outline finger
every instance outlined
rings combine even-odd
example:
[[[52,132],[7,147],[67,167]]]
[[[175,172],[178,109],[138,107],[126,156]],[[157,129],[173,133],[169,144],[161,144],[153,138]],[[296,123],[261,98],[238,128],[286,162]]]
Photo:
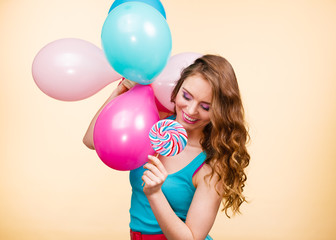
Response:
[[[155,175],[150,171],[145,171],[144,174],[144,176],[147,176],[153,183],[157,184],[161,184],[164,180],[161,179]]]
[[[150,170],[153,174],[162,179],[166,179],[165,178],[164,174],[153,164],[151,163],[146,163],[144,166],[144,168]]]
[[[167,176],[168,175],[166,169],[163,165],[161,161],[156,157],[151,155],[148,155],[148,159],[153,163],[164,176]]]
[[[154,184],[154,183],[150,178],[145,175],[143,175],[142,178],[143,182],[142,186],[148,187],[149,186],[153,186]]]

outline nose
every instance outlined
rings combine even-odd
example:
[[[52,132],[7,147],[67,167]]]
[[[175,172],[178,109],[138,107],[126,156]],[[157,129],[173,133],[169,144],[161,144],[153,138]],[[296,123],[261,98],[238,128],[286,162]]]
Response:
[[[191,115],[191,116],[197,113],[198,113],[198,106],[196,102],[191,102],[188,106],[187,110],[188,110],[187,114]]]

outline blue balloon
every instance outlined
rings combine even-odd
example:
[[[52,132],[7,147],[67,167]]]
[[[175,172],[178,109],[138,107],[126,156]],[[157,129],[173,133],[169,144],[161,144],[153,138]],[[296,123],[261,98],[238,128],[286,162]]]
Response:
[[[104,23],[101,36],[102,40],[102,47],[109,62],[113,69],[127,79],[131,80],[144,85],[152,83],[155,77],[159,75],[166,65],[170,56],[172,45],[171,33],[168,25],[165,19],[158,11],[146,4],[139,2],[129,2],[120,5],[113,10],[107,17]]]
[[[166,18],[166,14],[164,8],[162,4],[159,0],[115,0],[110,8],[108,13],[110,13],[113,9],[121,4],[128,2],[142,2],[147,4],[153,7],[157,10]]]

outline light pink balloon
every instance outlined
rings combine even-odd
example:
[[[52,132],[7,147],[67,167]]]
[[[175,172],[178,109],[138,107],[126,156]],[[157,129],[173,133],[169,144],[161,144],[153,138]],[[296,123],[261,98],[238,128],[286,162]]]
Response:
[[[149,132],[151,128],[159,119],[159,114],[154,99],[154,94],[152,88],[148,85],[142,85],[138,84],[130,90],[116,98],[104,107],[97,119],[94,129],[94,143],[96,151],[101,160],[108,166],[116,170],[132,170],[138,168],[148,161],[148,155],[155,153],[151,146],[149,138]]]
[[[69,38],[52,41],[40,50],[34,59],[32,66],[32,72],[33,78],[39,89],[49,96],[56,99],[66,101],[75,101],[84,99],[89,97],[96,93],[108,84],[121,78],[121,77],[109,64],[102,50],[95,45],[81,39]]]
[[[151,85],[154,91],[155,96],[160,104],[167,109],[172,112],[174,111],[174,104],[170,102],[172,92],[176,84],[180,77],[182,70],[192,64],[196,59],[202,56],[202,54],[189,52],[185,52],[181,53],[175,55],[170,58],[165,68],[164,69]]]

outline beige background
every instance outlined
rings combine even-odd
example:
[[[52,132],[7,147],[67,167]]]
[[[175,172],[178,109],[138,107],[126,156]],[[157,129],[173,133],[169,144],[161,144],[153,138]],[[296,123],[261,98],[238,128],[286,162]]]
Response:
[[[336,239],[335,216],[336,148],[335,143],[336,123],[336,67],[336,2],[332,0],[315,1],[283,0],[238,1],[214,0],[204,1],[184,0],[163,0],[173,39],[172,54],[188,51],[220,54],[227,58],[235,68],[244,101],[252,139],[249,148],[251,155],[246,192],[250,202],[242,207],[242,215],[228,219],[220,212],[210,234],[216,239],[248,240],[305,239]],[[118,172],[107,167],[100,161],[95,152],[86,149],[82,143],[82,137],[92,117],[116,85],[111,84],[92,97],[78,102],[63,102],[48,97],[37,88],[31,76],[31,63],[38,51],[48,43],[60,38],[75,37],[91,42],[100,47],[101,28],[112,1],[102,0],[59,0],[55,1],[35,0],[0,0],[0,9],[1,132],[0,171],[0,240],[54,240],[128,239],[130,189],[128,181],[128,172]]]

